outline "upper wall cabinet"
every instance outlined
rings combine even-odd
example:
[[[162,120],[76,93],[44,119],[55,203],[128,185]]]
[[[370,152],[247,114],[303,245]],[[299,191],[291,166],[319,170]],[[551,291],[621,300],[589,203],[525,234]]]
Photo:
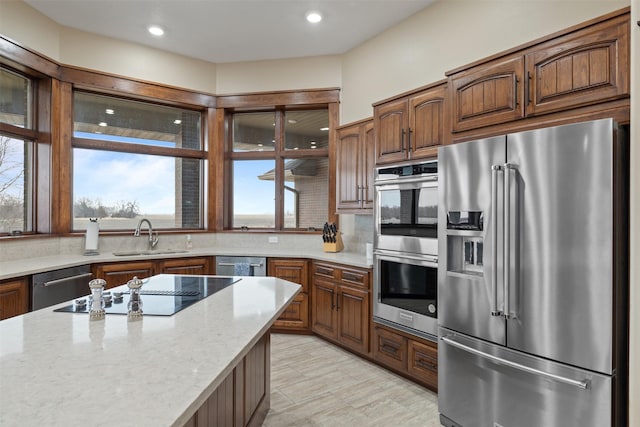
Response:
[[[527,73],[528,90],[526,96],[526,104],[527,114],[541,114],[617,98],[629,94],[630,83],[629,62],[629,23],[628,14],[550,41],[541,45],[534,51],[525,56],[525,65]]]
[[[629,13],[613,13],[562,33],[553,35],[508,52],[447,73],[451,102],[452,132],[460,132],[565,110],[608,101],[629,96],[629,71]]]
[[[351,213],[372,214],[374,190],[373,180],[374,174],[375,149],[373,125],[373,119],[363,121],[340,127],[337,132],[336,167],[336,206],[338,213]]]
[[[437,156],[437,146],[444,144],[444,131],[446,83],[439,82],[408,94],[374,104],[374,120],[376,155],[376,165]]]

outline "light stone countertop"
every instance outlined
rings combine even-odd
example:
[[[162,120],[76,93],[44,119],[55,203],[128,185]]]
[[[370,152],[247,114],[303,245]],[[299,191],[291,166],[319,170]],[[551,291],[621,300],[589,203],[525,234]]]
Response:
[[[165,253],[169,250],[159,250],[155,252],[166,252],[154,255],[117,256],[110,252],[103,252],[95,256],[86,256],[78,254],[65,254],[33,257],[0,262],[0,280],[24,276],[79,265],[112,262],[139,261],[169,258],[194,257],[201,256],[254,256],[297,258],[306,258],[343,264],[364,268],[371,268],[372,264],[366,260],[365,255],[361,253],[343,252],[331,253],[320,250],[300,249],[294,247],[288,248],[244,248],[232,247],[226,248],[212,247],[192,249],[186,252],[174,253]]]
[[[90,321],[87,314],[53,312],[54,308],[69,305],[65,303],[4,320],[0,324],[0,426],[32,426],[53,425],[76,426],[179,426],[186,422],[208,396],[268,329],[300,289],[299,285],[271,277],[242,277],[240,281],[194,304],[172,316],[144,316],[141,321],[128,322],[126,315],[107,314],[104,320]]]

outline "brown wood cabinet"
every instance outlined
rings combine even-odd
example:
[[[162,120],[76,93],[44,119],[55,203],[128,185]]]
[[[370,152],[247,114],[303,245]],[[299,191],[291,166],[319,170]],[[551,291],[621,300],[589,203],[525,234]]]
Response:
[[[375,141],[373,119],[369,119],[341,127],[337,130],[336,167],[336,206],[338,213],[372,213],[374,192],[374,187]]]
[[[225,379],[204,402],[195,413],[183,426],[188,427],[197,427],[201,426],[214,427],[230,427],[261,426],[270,408],[270,334],[266,333],[228,375]]]
[[[27,313],[29,310],[29,278],[19,278],[17,279],[12,279],[0,282],[0,320]]]
[[[212,273],[212,262],[210,257],[200,257],[196,258],[182,258],[160,261],[160,273],[173,274],[196,275],[206,275]]]
[[[370,355],[371,301],[370,292],[370,274],[369,270],[322,262],[313,262],[312,269],[312,328],[313,332],[365,356]]]
[[[95,278],[100,278],[105,279],[107,283],[104,289],[108,289],[125,284],[134,277],[141,279],[164,273],[169,274],[188,274],[201,275],[212,274],[212,264],[211,257],[193,257],[191,258],[184,258],[153,260],[130,261],[113,263],[97,264],[92,266],[92,271]]]
[[[373,357],[376,362],[396,372],[421,384],[432,390],[437,391],[438,382],[437,375],[438,360],[437,355],[437,343],[379,324],[374,324],[374,330]]]
[[[455,133],[571,109],[628,97],[630,92],[629,64],[630,34],[628,13],[616,12],[517,48],[447,73],[450,102],[451,129]]]
[[[297,295],[287,308],[275,322],[272,328],[274,331],[283,332],[295,331],[296,332],[309,332],[309,261],[305,259],[283,259],[272,258],[268,259],[267,272],[268,275],[302,285],[301,292]]]
[[[376,155],[375,164],[393,163],[408,160],[435,157],[437,154],[437,147],[445,143],[445,113],[446,83],[441,81],[400,96],[374,104],[374,120]]]

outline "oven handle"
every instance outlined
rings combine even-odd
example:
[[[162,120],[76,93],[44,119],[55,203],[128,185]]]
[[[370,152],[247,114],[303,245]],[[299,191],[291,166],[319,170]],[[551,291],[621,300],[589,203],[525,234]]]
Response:
[[[387,251],[378,249],[374,250],[374,255],[381,256],[385,258],[397,260],[401,261],[404,260],[411,260],[415,261],[433,263],[437,266],[438,258],[437,256],[426,255],[416,256],[409,254],[405,253],[399,254],[396,252]]]
[[[394,185],[400,185],[406,183],[416,183],[433,182],[437,182],[438,178],[437,174],[428,174],[430,175],[421,176],[399,177],[391,179],[377,180],[374,183],[375,186]]]

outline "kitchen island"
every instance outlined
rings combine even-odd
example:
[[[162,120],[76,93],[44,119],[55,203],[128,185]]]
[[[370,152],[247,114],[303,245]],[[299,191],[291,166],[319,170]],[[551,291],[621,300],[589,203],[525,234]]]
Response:
[[[158,426],[213,425],[214,418],[221,421],[220,425],[260,425],[269,407],[269,328],[299,291],[301,286],[284,280],[268,277],[241,277],[238,281],[170,316],[144,315],[141,320],[129,321],[126,315],[107,314],[104,320],[90,321],[87,313],[53,312],[67,303],[0,321],[0,426],[28,425]]]

